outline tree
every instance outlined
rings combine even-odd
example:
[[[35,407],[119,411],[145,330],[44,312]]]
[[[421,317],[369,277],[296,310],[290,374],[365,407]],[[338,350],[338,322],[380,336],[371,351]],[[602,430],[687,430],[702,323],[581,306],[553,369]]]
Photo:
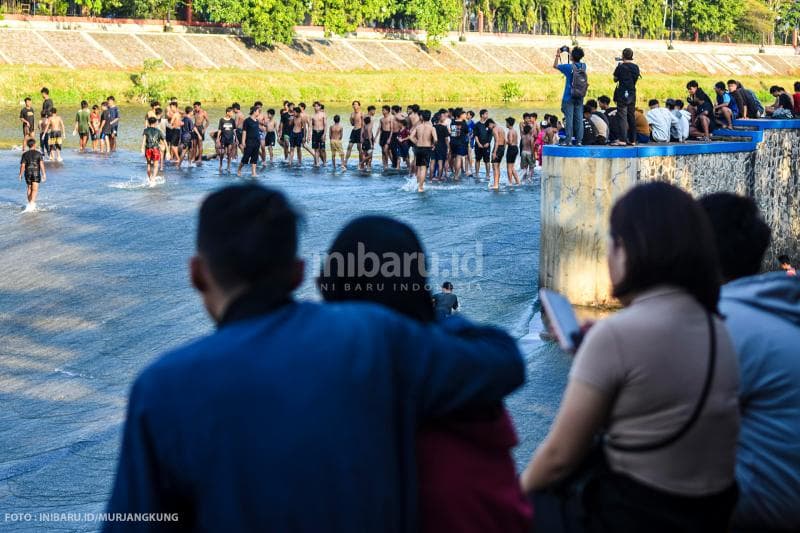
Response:
[[[312,4],[311,10],[312,22],[323,27],[327,36],[334,34],[342,35],[354,31],[366,21],[383,21],[391,17],[397,11],[397,5],[394,1],[372,0],[318,0]]]
[[[572,35],[572,16],[573,0],[545,0],[543,6],[545,15],[544,19],[549,23],[550,32],[561,35]]]
[[[195,0],[193,5],[196,11],[202,13],[214,22],[235,23],[240,23],[243,34],[248,37],[252,38],[256,45],[272,45],[276,43],[291,43],[294,36],[294,25],[301,23],[307,11],[307,5],[301,0]]]
[[[121,4],[120,0],[75,0],[75,3],[83,8],[83,11],[91,15],[100,15],[105,10],[113,9],[119,7]]]
[[[662,0],[641,0],[637,4],[636,8],[632,10],[634,15],[633,20],[633,25],[639,28],[640,32],[645,38],[654,39],[658,39],[662,38],[664,33],[663,4]]]
[[[426,40],[429,45],[437,45],[441,39],[458,21],[462,13],[461,0],[408,0],[406,3],[405,12],[414,18],[416,28],[426,31],[427,35]]]
[[[776,14],[766,5],[758,0],[744,0],[744,9],[739,22],[740,29],[761,36],[763,42],[764,34],[771,34],[774,28]]]

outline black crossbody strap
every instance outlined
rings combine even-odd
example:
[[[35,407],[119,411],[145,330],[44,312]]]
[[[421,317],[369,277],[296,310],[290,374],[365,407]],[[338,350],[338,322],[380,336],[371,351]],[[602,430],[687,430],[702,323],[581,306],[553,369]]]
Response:
[[[711,387],[715,371],[716,361],[716,351],[717,351],[715,326],[713,317],[711,313],[707,313],[708,324],[710,335],[710,345],[708,369],[701,395],[690,417],[678,431],[666,438],[654,443],[639,445],[623,445],[609,442],[606,438],[606,445],[610,448],[620,451],[629,452],[649,452],[669,446],[683,437],[694,425],[698,419],[706,403]]]

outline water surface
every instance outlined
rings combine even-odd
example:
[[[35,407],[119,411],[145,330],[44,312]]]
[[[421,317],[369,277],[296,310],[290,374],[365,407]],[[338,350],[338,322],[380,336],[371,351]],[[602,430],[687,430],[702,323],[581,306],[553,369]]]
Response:
[[[25,184],[17,181],[20,151],[0,151],[0,406],[0,512],[98,512],[103,509],[112,480],[128,389],[136,374],[159,354],[210,331],[212,326],[187,279],[187,261],[192,253],[197,207],[206,194],[220,187],[249,180],[217,174],[215,162],[196,169],[168,170],[165,181],[153,189],[144,186],[144,164],[139,154],[128,150],[109,155],[75,153],[71,137],[62,164],[48,163],[48,180],[42,187],[38,213],[23,213]],[[488,191],[485,182],[432,186],[423,196],[413,192],[415,184],[404,176],[287,168],[279,164],[263,171],[258,182],[282,189],[304,214],[300,250],[308,265],[306,281],[298,292],[299,299],[319,299],[313,284],[317,255],[326,249],[338,228],[355,216],[370,213],[388,214],[408,222],[419,232],[428,251],[440,258],[439,274],[431,280],[438,285],[446,278],[454,283],[465,315],[475,320],[503,326],[521,340],[528,366],[528,383],[507,401],[522,441],[515,454],[521,468],[545,433],[558,403],[570,360],[551,346],[540,343],[536,301],[539,242],[539,180],[515,189],[504,187],[498,194]],[[0,529],[18,531],[95,530],[96,523],[5,523]],[[452,276],[453,256],[474,259],[467,272]],[[123,146],[135,145],[137,133],[124,133]]]

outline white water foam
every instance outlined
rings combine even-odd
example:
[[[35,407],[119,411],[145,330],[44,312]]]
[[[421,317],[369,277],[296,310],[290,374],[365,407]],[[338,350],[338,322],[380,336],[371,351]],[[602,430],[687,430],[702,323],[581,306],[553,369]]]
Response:
[[[128,181],[118,182],[113,182],[108,184],[109,187],[118,189],[129,190],[133,190],[151,188],[165,184],[165,178],[159,175],[150,183],[147,178],[137,177],[130,177]]]

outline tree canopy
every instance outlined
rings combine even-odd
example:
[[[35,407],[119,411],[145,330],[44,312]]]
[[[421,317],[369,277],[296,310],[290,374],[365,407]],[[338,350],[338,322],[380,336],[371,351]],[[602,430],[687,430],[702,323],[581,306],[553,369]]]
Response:
[[[800,3],[796,0],[630,0],[623,2],[616,0],[193,0],[193,9],[197,18],[211,21],[240,24],[244,34],[260,46],[291,42],[294,25],[308,23],[323,26],[326,35],[346,35],[363,25],[425,30],[429,44],[435,44],[450,31],[476,30],[479,19],[483,22],[483,32],[547,33],[570,36],[639,37],[664,40],[668,34],[672,20],[678,38],[704,40],[747,40],[751,42],[773,41],[780,34],[785,40],[800,23]],[[75,0],[86,12],[96,15],[116,15],[171,18],[186,0]],[[55,12],[68,0],[41,0]]]

